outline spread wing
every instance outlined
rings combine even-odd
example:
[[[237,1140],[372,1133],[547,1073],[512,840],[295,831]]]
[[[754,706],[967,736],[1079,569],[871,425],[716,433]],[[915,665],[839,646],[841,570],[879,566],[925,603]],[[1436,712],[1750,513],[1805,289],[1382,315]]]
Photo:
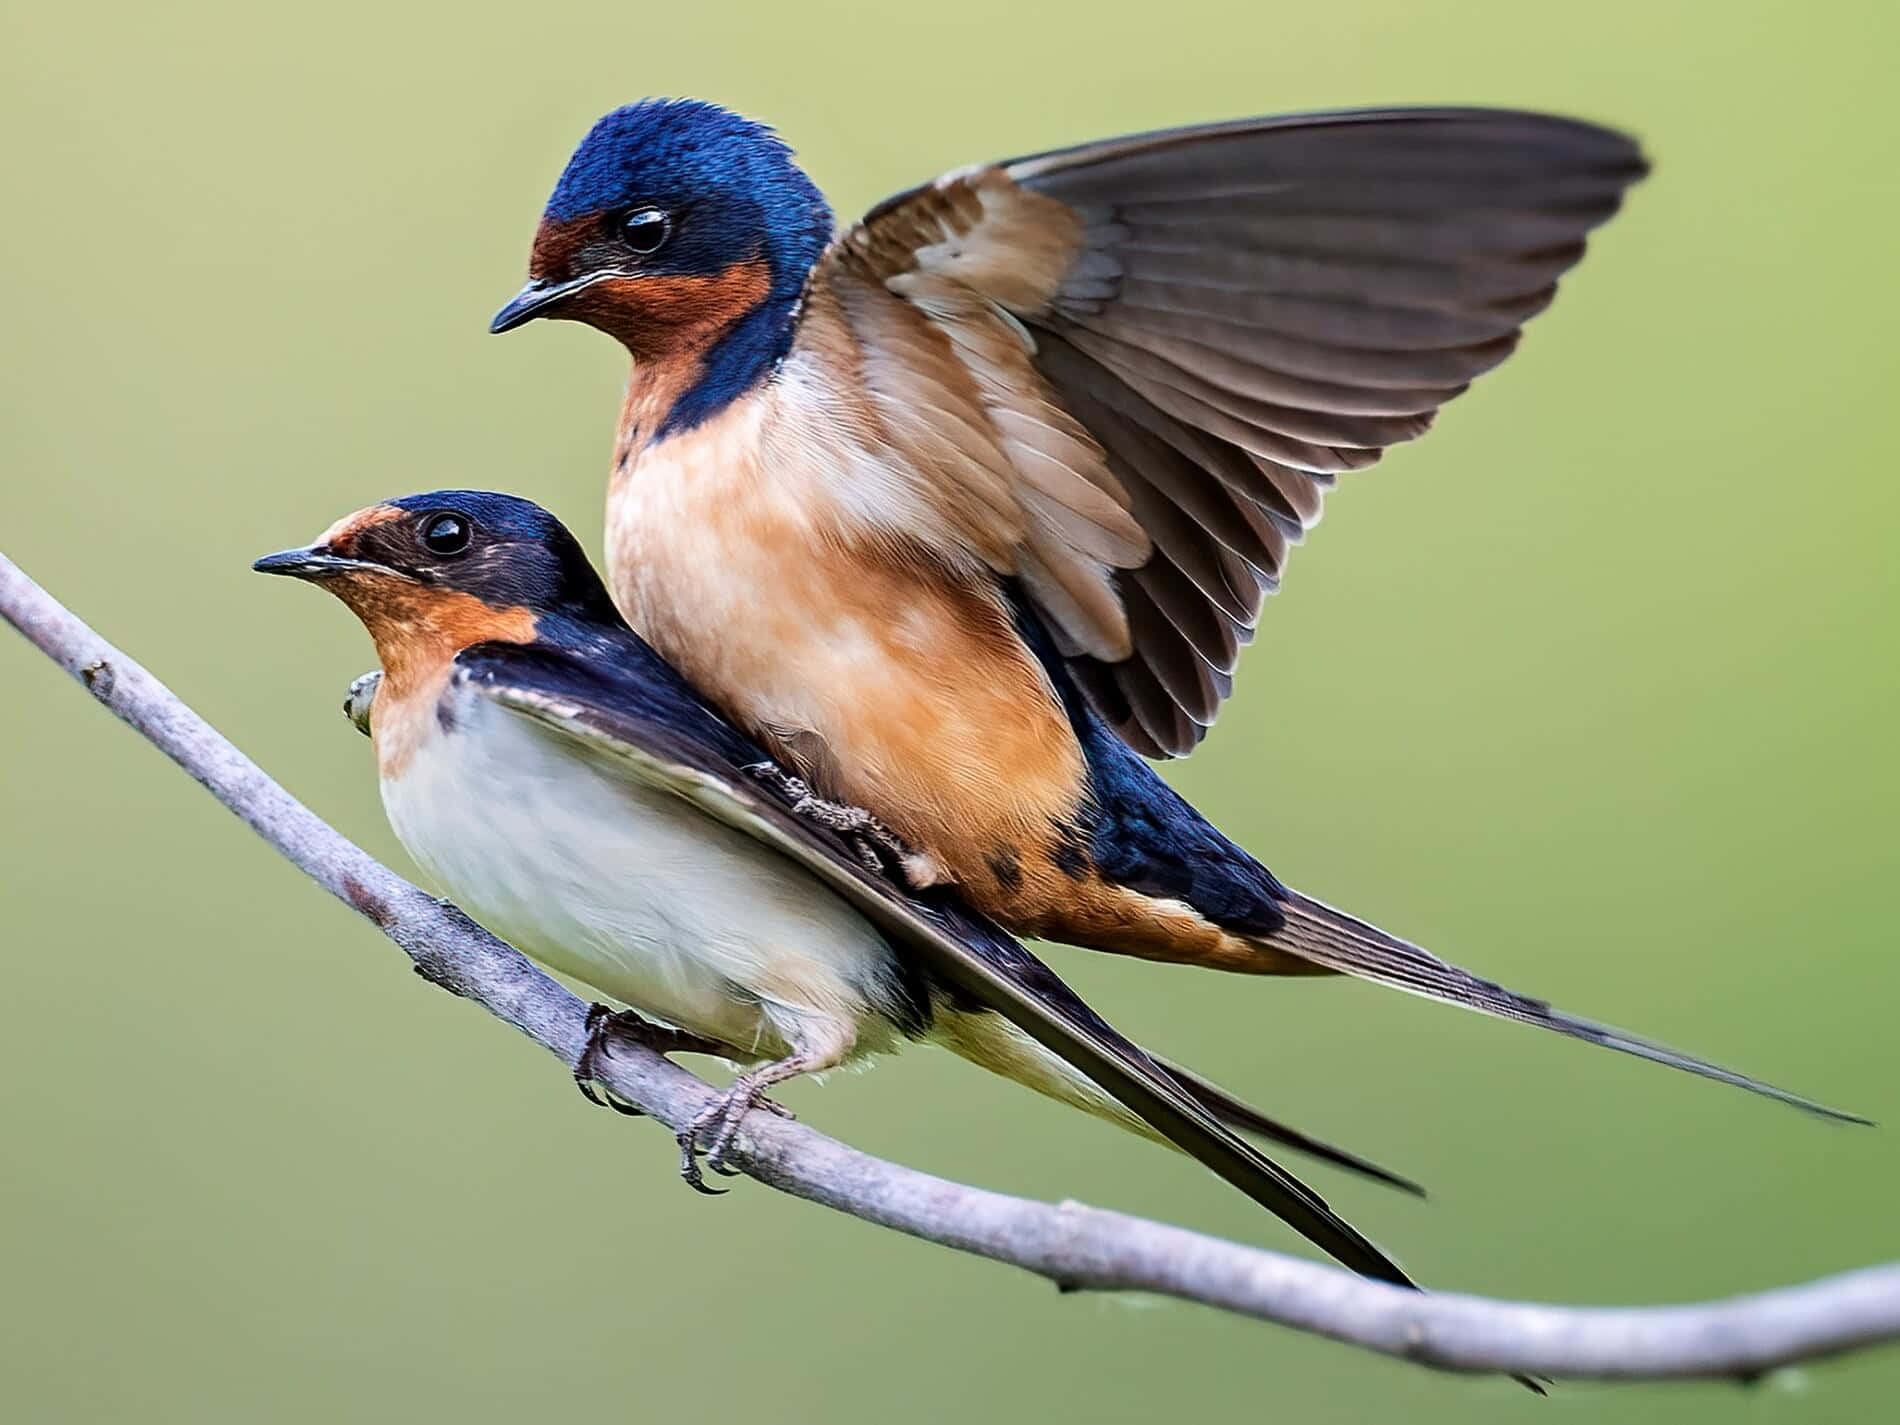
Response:
[[[1129,745],[1152,757],[1190,752],[1214,719],[1263,604],[1339,473],[1374,464],[1386,447],[1422,435],[1441,406],[1512,352],[1524,322],[1550,304],[1558,278],[1582,256],[1586,232],[1611,216],[1646,164],[1629,138],[1578,121],[1507,111],[1421,108],[1266,118],[1134,136],[960,171],[886,201],[836,242],[814,276],[805,342],[856,366],[879,442],[913,488],[918,540],[1018,579],[1058,636],[1081,687]]]
[[[760,840],[795,861],[871,920],[897,949],[936,981],[1000,1015],[1086,1075],[1169,1141],[1229,1181],[1345,1265],[1375,1279],[1413,1285],[1395,1262],[1338,1216],[1313,1191],[1223,1126],[1189,1089],[1094,1013],[1048,969],[1000,929],[945,895],[927,902],[866,871],[838,836],[793,813],[766,785],[743,769],[766,759],[760,750],[705,708],[664,662],[629,634],[627,649],[615,648],[609,672],[553,650],[500,644],[480,644],[457,657],[457,677],[506,708],[616,759],[633,778],[683,797],[713,818]]]

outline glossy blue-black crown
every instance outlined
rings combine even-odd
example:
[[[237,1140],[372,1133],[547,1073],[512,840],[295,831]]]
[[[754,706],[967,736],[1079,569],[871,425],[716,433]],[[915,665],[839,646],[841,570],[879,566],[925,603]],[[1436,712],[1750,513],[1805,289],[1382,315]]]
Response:
[[[436,581],[479,597],[496,606],[524,606],[538,613],[560,611],[615,625],[621,620],[581,544],[554,515],[526,498],[484,490],[444,489],[387,500],[389,507],[423,517],[437,514],[456,515],[469,523],[473,534],[466,554],[436,570]],[[380,526],[371,526],[365,536],[373,542],[381,535]]]
[[[547,216],[558,223],[647,204],[680,214],[682,242],[696,242],[692,227],[709,227],[734,241],[727,258],[746,257],[747,238],[761,238],[774,274],[801,282],[830,240],[834,218],[822,194],[792,160],[791,149],[769,127],[699,100],[649,99],[617,109],[597,122],[570,159],[548,203]]]

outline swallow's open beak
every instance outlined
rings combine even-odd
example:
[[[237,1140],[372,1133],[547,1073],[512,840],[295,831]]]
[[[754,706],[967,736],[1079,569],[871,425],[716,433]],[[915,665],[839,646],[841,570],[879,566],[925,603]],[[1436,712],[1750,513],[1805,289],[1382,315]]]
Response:
[[[308,580],[315,580],[351,572],[392,573],[384,566],[337,555],[319,545],[287,550],[262,557],[251,566],[255,572],[288,576]]]
[[[531,280],[494,316],[489,329],[492,334],[500,334],[519,327],[543,314],[551,307],[572,296],[608,273],[591,273],[561,282],[538,279]]]

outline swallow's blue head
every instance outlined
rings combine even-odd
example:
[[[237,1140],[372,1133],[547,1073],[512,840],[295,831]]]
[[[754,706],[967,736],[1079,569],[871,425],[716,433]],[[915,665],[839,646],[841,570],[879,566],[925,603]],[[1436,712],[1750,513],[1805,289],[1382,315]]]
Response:
[[[495,317],[491,330],[503,332],[542,316],[582,321],[618,338],[640,360],[690,364],[694,369],[668,423],[677,430],[693,426],[757,383],[789,349],[799,295],[832,233],[832,214],[822,195],[792,160],[790,150],[770,129],[714,105],[692,100],[648,100],[616,110],[599,121],[575,152],[557,184],[535,238],[526,287]]]

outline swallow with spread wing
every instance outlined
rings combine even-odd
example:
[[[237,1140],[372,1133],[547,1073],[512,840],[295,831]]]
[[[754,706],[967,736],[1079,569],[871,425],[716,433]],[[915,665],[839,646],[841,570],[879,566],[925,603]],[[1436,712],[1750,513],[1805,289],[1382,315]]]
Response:
[[[610,476],[608,570],[616,602],[647,642],[825,799],[866,810],[910,846],[919,881],[942,877],[1008,929],[1140,957],[1259,974],[1347,974],[1604,1045],[1831,1114],[1803,1097],[1553,1009],[1287,886],[1184,802],[1143,759],[1189,753],[1215,718],[1264,603],[1336,477],[1425,432],[1440,406],[1504,359],[1647,165],[1629,138],[1586,123],[1529,113],[1458,108],[1345,112],[1250,120],[1127,137],[961,170],[885,201],[840,235],[818,190],[768,128],[699,101],[649,100],[613,112],[591,130],[560,178],[533,241],[529,282],[491,324],[502,332],[542,316],[584,322],[618,339],[634,357]]]
[[[945,888],[922,890],[866,866],[845,836],[801,813],[764,752],[721,717],[624,623],[576,541],[552,516],[528,501],[485,492],[443,491],[387,502],[344,518],[311,545],[259,559],[257,570],[312,581],[341,599],[368,628],[383,667],[380,680],[353,684],[346,707],[372,731],[385,811],[405,849],[478,921],[546,964],[678,1029],[659,1040],[752,1066],[680,1137],[683,1175],[700,1188],[699,1146],[718,1170],[743,1118],[776,1083],[893,1051],[918,1039],[1195,1157],[1347,1266],[1377,1279],[1411,1285],[1403,1270],[1296,1179],[1232,1132],[1236,1126],[1416,1193],[1408,1181],[1275,1122],[1191,1074],[1160,1063],[1117,1033],[1025,949]],[[601,1011],[577,1077],[583,1081],[609,1023]]]

